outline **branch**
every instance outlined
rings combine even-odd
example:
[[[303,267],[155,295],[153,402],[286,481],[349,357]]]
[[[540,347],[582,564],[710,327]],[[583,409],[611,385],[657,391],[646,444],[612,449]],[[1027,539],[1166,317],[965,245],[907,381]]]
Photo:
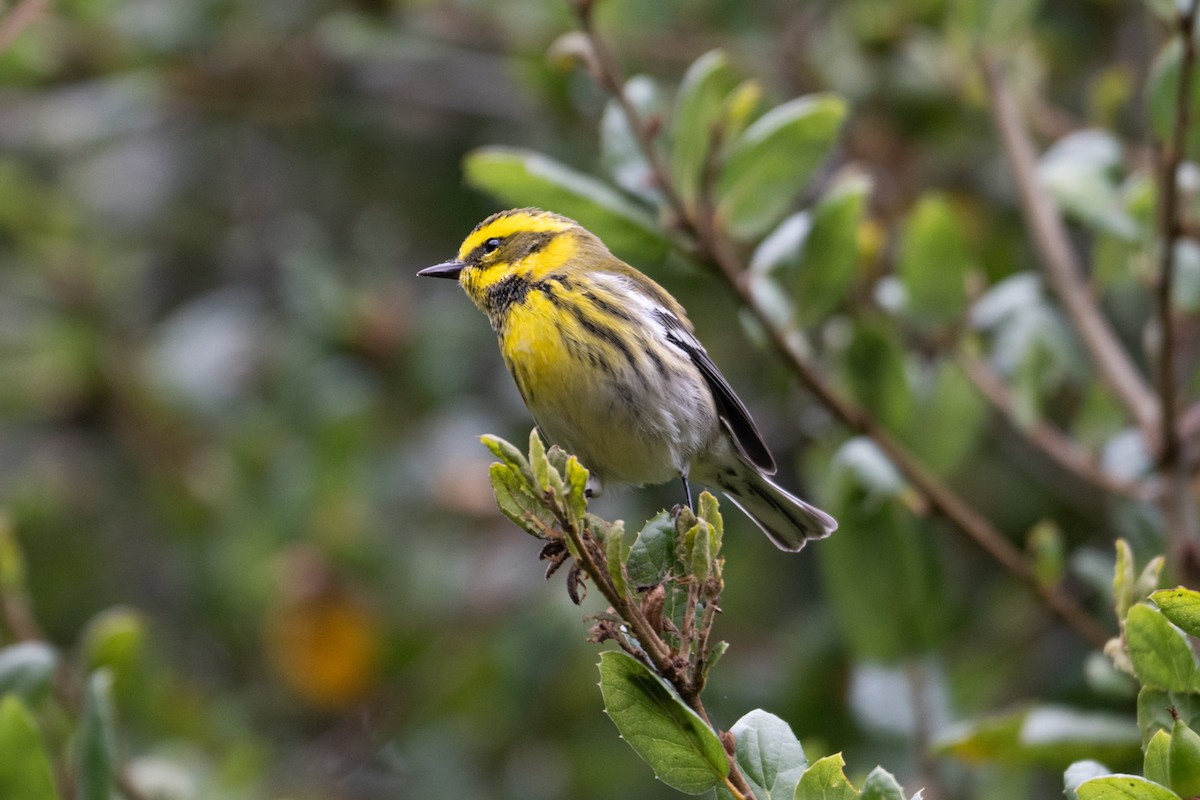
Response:
[[[1087,452],[1072,439],[1056,427],[1040,418],[1029,425],[1019,419],[1011,389],[989,364],[979,357],[960,351],[956,359],[964,372],[980,392],[1008,422],[1012,428],[1021,434],[1031,445],[1065,470],[1103,491],[1145,501],[1155,493],[1152,487],[1121,480],[1097,465]]]
[[[49,4],[49,0],[23,0],[9,11],[0,21],[0,53],[6,51],[25,28],[43,14]]]
[[[873,440],[933,509],[952,522],[1037,595],[1042,602],[1093,645],[1101,648],[1110,636],[1078,603],[1076,599],[1058,587],[1041,584],[1021,553],[1000,531],[923,465],[867,411],[841,395],[828,382],[806,352],[796,332],[779,327],[755,301],[748,286],[741,278],[744,271],[738,257],[720,234],[714,219],[700,220],[693,216],[674,189],[672,178],[657,155],[648,125],[624,95],[623,82],[593,27],[588,0],[579,0],[571,4],[578,16],[581,29],[597,53],[598,83],[613,94],[636,135],[671,210],[684,230],[695,238],[697,259],[709,265],[723,279],[740,304],[751,312],[768,336],[770,344],[811,393],[848,428]]]
[[[688,612],[679,635],[679,647],[672,647],[661,635],[643,606],[645,600],[628,588],[620,589],[613,577],[613,568],[625,574],[625,564],[609,562],[603,535],[595,533],[586,517],[569,507],[571,500],[562,498],[554,491],[538,484],[539,501],[555,518],[558,530],[548,537],[548,541],[560,543],[574,560],[574,566],[589,576],[608,602],[613,613],[623,621],[620,628],[603,623],[599,626],[604,633],[596,641],[612,638],[629,654],[640,660],[673,686],[681,700],[690,708],[725,742],[727,738],[712,722],[701,698],[704,677],[703,666],[707,653],[702,651],[697,655],[694,649],[707,647],[708,629],[695,629],[695,606],[701,590],[693,574],[688,583]],[[728,790],[737,798],[753,798],[751,790],[737,763],[736,751],[726,746],[729,773],[724,779]],[[705,623],[711,623],[710,608],[716,606],[716,597],[706,597]],[[534,535],[538,535],[538,526],[523,526]],[[719,594],[719,570],[718,566],[716,594]]]
[[[835,392],[812,363],[794,335],[775,326],[767,314],[757,306],[745,285],[736,278],[729,265],[723,265],[720,269],[742,305],[749,309],[767,333],[771,344],[811,392],[850,429],[874,440],[911,485],[923,496],[929,507],[947,519],[1035,593],[1043,603],[1092,645],[1102,647],[1109,638],[1107,631],[1081,607],[1076,599],[1058,586],[1044,584],[1038,580],[1031,566],[1018,548],[973,507],[911,454],[904,445],[880,425],[869,412]]]
[[[1014,175],[1024,216],[1049,281],[1096,365],[1101,376],[1126,407],[1150,444],[1157,441],[1160,416],[1155,395],[1128,355],[1094,302],[1059,211],[1037,178],[1035,149],[1024,126],[1014,97],[996,61],[985,53],[981,58],[985,81],[991,96],[991,108],[997,130]]]
[[[1167,486],[1163,498],[1163,509],[1176,563],[1185,574],[1193,571],[1200,559],[1194,503],[1183,452],[1183,436],[1177,423],[1179,418],[1176,361],[1177,348],[1173,309],[1173,292],[1176,244],[1183,231],[1179,208],[1178,171],[1184,158],[1192,113],[1193,81],[1198,51],[1193,34],[1199,1],[1192,0],[1187,8],[1178,14],[1177,25],[1182,51],[1171,140],[1161,156],[1160,193],[1160,258],[1155,295],[1160,331],[1160,342],[1157,363],[1160,417],[1159,468]]]

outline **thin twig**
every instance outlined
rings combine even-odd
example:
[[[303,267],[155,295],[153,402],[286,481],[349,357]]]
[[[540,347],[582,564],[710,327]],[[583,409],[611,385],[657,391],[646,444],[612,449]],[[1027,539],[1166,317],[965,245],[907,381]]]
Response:
[[[30,24],[44,13],[49,4],[49,0],[22,0],[0,19],[0,53],[5,52],[24,30]]]
[[[961,351],[957,354],[957,360],[964,373],[980,392],[1030,444],[1068,472],[1103,491],[1146,501],[1155,493],[1153,487],[1139,483],[1121,480],[1100,467],[1078,443],[1053,425],[1041,418],[1027,424],[1019,420],[1014,397],[1011,390],[1000,375],[985,361],[977,356]]]
[[[1056,585],[1048,585],[1038,580],[1031,566],[1020,551],[978,511],[913,456],[906,447],[880,425],[866,410],[835,392],[789,332],[776,326],[764,311],[756,307],[748,289],[722,266],[722,272],[744,306],[750,309],[766,332],[773,347],[812,393],[849,428],[872,439],[914,488],[924,497],[930,508],[945,517],[1034,592],[1044,604],[1066,622],[1091,644],[1102,648],[1109,636],[1105,629],[1081,607],[1076,599]]]
[[[591,0],[582,0],[571,4],[576,13],[580,28],[587,38],[595,55],[596,79],[602,89],[607,92],[615,99],[623,114],[628,121],[640,148],[658,182],[657,188],[661,191],[668,207],[677,211],[685,209],[685,205],[672,180],[669,172],[663,163],[650,128],[641,121],[640,115],[624,90],[623,83],[613,57],[602,38],[595,31]]]
[[[936,768],[936,763],[932,744],[935,733],[935,721],[930,718],[931,694],[927,672],[928,668],[923,661],[912,659],[904,664],[903,671],[913,715],[913,741],[918,774],[922,785],[922,797],[926,800],[939,800],[946,795],[941,778]]]
[[[580,527],[555,511],[565,535],[570,538],[578,553],[576,557],[582,569],[590,575],[615,612],[628,624],[638,644],[656,672],[672,684],[683,701],[720,737],[720,731],[713,725],[700,696],[701,683],[692,679],[692,674],[672,659],[670,649],[661,638],[638,605],[630,602],[625,594],[617,590],[607,569],[600,567],[604,555],[598,551],[598,543]],[[726,751],[730,771],[725,781],[736,797],[753,797],[748,784],[741,773],[734,753]]]
[[[1178,171],[1184,159],[1192,114],[1193,87],[1197,53],[1194,30],[1199,1],[1193,0],[1177,17],[1177,33],[1182,47],[1171,142],[1167,143],[1161,156],[1160,191],[1160,258],[1155,294],[1160,332],[1160,339],[1157,363],[1160,416],[1160,443],[1158,465],[1165,482],[1165,490],[1162,503],[1174,560],[1178,568],[1185,574],[1195,571],[1200,555],[1198,551],[1196,516],[1191,487],[1183,452],[1182,438],[1177,421],[1179,417],[1176,366],[1176,334],[1173,295],[1176,244],[1183,231],[1179,212]]]
[[[1079,604],[1077,600],[1059,587],[1041,583],[1019,550],[985,518],[928,469],[864,409],[835,391],[798,341],[795,332],[779,327],[755,300],[741,276],[744,270],[735,254],[712,224],[702,224],[689,213],[674,189],[672,179],[658,157],[644,120],[630,102],[619,99],[625,93],[610,57],[598,59],[600,69],[606,71],[599,80],[616,98],[637,138],[671,208],[682,227],[696,239],[697,259],[710,265],[732,291],[739,304],[750,311],[766,333],[772,347],[798,378],[847,428],[873,439],[933,510],[944,516],[1028,587],[1054,612],[1091,644],[1101,648],[1110,636]],[[587,8],[578,10],[581,27],[599,53],[607,53],[591,25]]]
[[[1095,303],[1059,210],[1037,177],[1035,152],[1014,97],[1000,67],[986,52],[980,57],[986,84],[990,94],[993,117],[1016,183],[1024,217],[1050,283],[1095,363],[1101,377],[1126,407],[1152,447],[1158,438],[1159,410],[1154,392],[1138,370]]]

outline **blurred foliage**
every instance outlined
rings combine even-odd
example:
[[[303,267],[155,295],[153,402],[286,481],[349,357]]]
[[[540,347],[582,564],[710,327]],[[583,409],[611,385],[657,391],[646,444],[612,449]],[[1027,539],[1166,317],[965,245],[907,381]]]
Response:
[[[1160,704],[1066,629],[989,558],[931,517],[873,443],[849,435],[794,385],[750,324],[743,335],[727,292],[675,250],[652,207],[659,199],[618,116],[584,71],[573,70],[567,6],[545,0],[130,3],[53,4],[0,55],[0,685],[0,751],[20,759],[0,758],[0,785],[20,798],[105,796],[111,777],[159,798],[588,798],[672,796],[614,734],[594,685],[595,655],[561,586],[542,582],[535,548],[496,511],[477,435],[523,436],[530,424],[483,321],[458,292],[417,282],[415,270],[444,259],[496,203],[463,182],[517,203],[553,184],[604,197],[605,219],[585,219],[566,192],[537,198],[594,226],[684,302],[712,356],[751,406],[789,484],[804,484],[842,520],[843,530],[797,557],[783,557],[736,514],[728,514],[720,636],[731,644],[708,688],[710,712],[723,728],[760,705],[791,725],[809,758],[867,788],[891,785],[869,767],[881,762],[909,789],[936,784],[947,798],[1061,797],[1063,768],[1078,756],[1152,774],[1120,720],[1161,718]],[[1044,584],[1066,586],[1107,615],[1118,570],[1118,617],[1184,655],[1144,597],[1153,588],[1128,566],[1163,551],[1162,519],[1145,503],[1093,487],[1042,458],[1019,433],[1045,421],[1063,428],[1113,475],[1135,479],[1150,461],[1037,273],[973,52],[982,44],[1001,49],[1040,143],[1039,179],[1066,212],[1089,257],[1093,287],[1123,342],[1135,348],[1153,335],[1147,289],[1155,275],[1156,190],[1147,145],[1168,129],[1183,54],[1169,39],[1169,3],[912,0],[603,2],[597,24],[618,53],[639,110],[674,117],[669,164],[688,204],[698,202],[705,132],[719,118],[733,147],[716,192],[749,265],[752,293],[774,318],[797,327],[837,384],[1016,542],[1028,541]],[[1010,421],[991,412],[947,346],[963,337],[1012,388]],[[680,499],[669,486],[604,497],[598,508],[633,525]],[[1179,318],[1194,327],[1200,296],[1200,248],[1190,235],[1177,241]],[[1159,685],[1131,642],[1133,674],[1181,707],[1196,687]],[[1020,738],[1028,730],[1067,738],[1030,748]],[[1188,165],[1182,203],[1195,211],[1195,168]],[[841,125],[839,153],[825,161],[823,142]],[[1131,543],[1114,562],[1114,535]]]

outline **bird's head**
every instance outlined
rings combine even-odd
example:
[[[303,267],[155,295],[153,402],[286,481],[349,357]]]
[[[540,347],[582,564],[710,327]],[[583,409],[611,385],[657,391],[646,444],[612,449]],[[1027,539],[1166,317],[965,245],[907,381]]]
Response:
[[[455,259],[421,270],[417,275],[456,279],[476,305],[491,317],[502,312],[505,300],[545,279],[549,275],[574,269],[580,262],[579,256],[597,249],[607,252],[599,240],[571,219],[533,207],[499,212],[479,223],[463,242]]]

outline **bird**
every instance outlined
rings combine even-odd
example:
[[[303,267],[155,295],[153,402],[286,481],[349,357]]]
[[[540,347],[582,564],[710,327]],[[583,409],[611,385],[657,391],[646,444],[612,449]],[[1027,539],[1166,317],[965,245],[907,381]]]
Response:
[[[476,307],[486,315],[499,343],[502,358],[538,428],[552,441],[576,456],[589,471],[589,494],[598,495],[606,485],[656,485],[680,478],[690,507],[690,479],[719,489],[783,551],[798,551],[810,540],[824,538],[837,529],[836,519],[772,482],[776,463],[746,408],[699,341],[683,308],[660,284],[612,254],[601,239],[570,218],[534,207],[496,212],[474,227],[451,260],[420,270],[416,275],[456,280]]]

